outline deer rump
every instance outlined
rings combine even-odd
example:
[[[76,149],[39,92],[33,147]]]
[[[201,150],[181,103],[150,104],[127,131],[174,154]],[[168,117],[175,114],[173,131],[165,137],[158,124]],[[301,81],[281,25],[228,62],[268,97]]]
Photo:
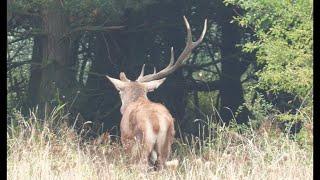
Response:
[[[140,156],[145,163],[148,162],[152,165],[161,166],[164,164],[170,153],[171,147],[175,133],[174,128],[173,119],[169,112],[163,105],[156,103],[150,101],[145,99],[141,99],[129,105],[123,115],[120,126],[121,134],[121,140],[123,144],[127,151],[132,152],[133,143],[137,143],[143,147],[139,149],[140,153]]]

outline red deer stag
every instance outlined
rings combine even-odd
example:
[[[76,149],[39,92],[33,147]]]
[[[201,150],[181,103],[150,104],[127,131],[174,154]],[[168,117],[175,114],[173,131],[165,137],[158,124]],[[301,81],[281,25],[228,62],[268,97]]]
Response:
[[[200,37],[197,41],[193,42],[192,39],[192,35],[189,23],[185,17],[183,16],[187,31],[187,38],[186,45],[180,56],[174,64],[174,55],[173,46],[171,49],[171,57],[169,65],[159,72],[154,71],[154,74],[144,75],[144,64],[139,77],[134,81],[130,81],[122,71],[120,74],[120,80],[106,76],[112,83],[119,92],[122,103],[121,109],[122,117],[120,125],[121,135],[121,141],[125,149],[130,152],[133,144],[137,141],[141,144],[142,150],[140,156],[142,164],[147,164],[151,157],[156,156],[156,167],[162,170],[170,153],[175,132],[174,129],[174,120],[167,108],[161,104],[150,101],[147,97],[147,93],[153,91],[161,85],[165,81],[165,77],[173,72],[180,67],[181,67],[183,62],[188,59],[193,49],[199,45],[202,41],[206,32],[207,24],[207,19],[204,23],[204,28]]]

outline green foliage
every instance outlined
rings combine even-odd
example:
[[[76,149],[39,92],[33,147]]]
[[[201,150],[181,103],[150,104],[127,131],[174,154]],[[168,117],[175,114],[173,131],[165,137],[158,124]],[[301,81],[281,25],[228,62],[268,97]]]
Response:
[[[312,148],[311,148],[313,144],[313,134],[312,129],[307,126],[303,126],[299,133],[299,134],[296,135],[295,139],[301,146],[305,148],[309,148],[311,152]],[[310,125],[311,127],[311,124],[307,124]]]
[[[151,0],[140,0],[136,1],[122,0],[74,0],[60,1],[58,5],[54,0],[33,0],[29,1],[23,0],[18,0],[10,5],[10,9],[15,11],[28,12],[38,12],[44,8],[55,8],[55,10],[63,10],[70,18],[72,26],[83,26],[97,23],[99,21],[100,26],[102,18],[104,23],[119,22],[126,10],[130,9],[136,11],[141,9],[148,5],[155,3],[157,1]],[[59,6],[58,8],[55,6]]]
[[[201,111],[203,111],[204,114],[212,114],[216,111],[214,109],[215,105],[214,102],[217,102],[219,97],[217,96],[217,92],[199,92],[199,103]]]
[[[255,120],[259,120],[257,121],[253,121],[253,125],[256,127],[259,126],[260,122],[267,118],[268,116],[272,111],[272,104],[265,99],[262,94],[257,92],[252,92],[255,90],[253,89],[252,88],[250,93],[256,93],[256,98],[254,98],[252,102],[246,101],[242,107],[241,105],[238,111],[241,111],[245,106],[251,113]]]
[[[33,12],[39,10],[39,8],[44,7],[44,5],[48,4],[49,0],[30,0],[32,1],[24,0],[15,0],[14,2],[10,4],[9,8],[14,11]]]
[[[102,19],[104,23],[119,22],[123,16],[126,10],[131,9],[136,11],[146,6],[155,2],[154,0],[126,1],[128,0],[92,0],[88,1],[78,0],[69,0],[65,2],[64,8],[68,12],[70,16],[81,17],[82,22],[74,21],[75,24],[79,25],[80,23],[84,25],[88,25],[88,24],[96,22],[97,18]]]
[[[255,33],[257,39],[249,42],[243,45],[244,52],[251,52],[255,51],[258,63],[264,67],[255,74],[259,77],[258,84],[259,88],[275,93],[277,93],[281,91],[297,95],[301,98],[307,95],[312,87],[313,68],[313,38],[312,40],[313,32],[312,1],[299,0],[295,1],[261,0],[248,1],[238,0],[228,0],[224,1],[239,6],[245,10],[244,16],[239,16],[234,19],[242,26],[250,27]]]
[[[19,41],[18,40],[20,37],[15,36],[26,32],[26,29],[15,29],[15,33],[8,33],[8,39],[7,37],[8,42],[7,51],[7,68],[8,66],[7,75],[8,73],[7,80],[7,103],[8,101],[7,107],[8,113],[11,114],[11,110],[19,109],[23,106],[26,99],[26,93],[30,72],[30,64],[23,62],[27,62],[31,60],[32,52],[33,41],[30,39],[26,39]]]
[[[258,90],[273,94],[277,97],[284,93],[290,94],[292,97],[291,101],[296,101],[302,104],[298,106],[290,106],[290,102],[284,100],[283,104],[292,109],[286,110],[276,110],[276,105],[272,107],[278,121],[283,122],[307,121],[305,114],[308,113],[307,118],[312,114],[312,98],[310,98],[313,85],[313,20],[312,1],[306,0],[288,1],[290,0],[255,0],[251,1],[239,0],[224,0],[227,5],[231,4],[241,7],[244,11],[243,16],[238,16],[233,19],[241,26],[249,28],[254,32],[255,38],[247,41],[242,47],[244,52],[255,52],[259,68],[255,74],[258,79],[258,81],[250,85],[253,90]],[[253,103],[245,103],[257,118],[262,118],[266,116],[271,107],[262,95],[258,95]]]

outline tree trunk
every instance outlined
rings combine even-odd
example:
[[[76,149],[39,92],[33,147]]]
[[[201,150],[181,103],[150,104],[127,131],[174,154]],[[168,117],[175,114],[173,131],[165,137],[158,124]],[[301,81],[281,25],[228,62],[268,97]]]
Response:
[[[47,7],[42,13],[44,29],[46,36],[43,40],[42,49],[42,53],[43,57],[42,62],[42,71],[40,87],[39,94],[39,103],[41,107],[48,102],[49,107],[52,107],[66,101],[72,101],[75,95],[76,86],[75,71],[72,71],[72,67],[74,64],[73,59],[70,55],[71,43],[69,39],[63,36],[68,33],[69,29],[69,24],[67,18],[62,9],[60,1],[51,1],[47,6]]]
[[[28,86],[27,99],[28,108],[32,108],[36,106],[39,102],[39,97],[38,95],[40,91],[41,73],[41,63],[43,58],[42,51],[43,41],[43,37],[41,36],[35,36],[33,39],[33,46],[31,63],[30,72],[30,78]],[[35,19],[34,21],[34,25],[37,29],[42,27],[42,21],[39,19]]]
[[[220,113],[221,117],[224,122],[229,123],[234,116],[239,106],[243,104],[244,101],[242,84],[240,79],[242,75],[248,67],[248,63],[244,63],[241,59],[241,49],[236,47],[237,44],[239,44],[242,36],[240,29],[237,24],[230,23],[234,14],[233,10],[229,7],[223,11],[223,16],[221,19],[222,41],[221,48],[222,61],[221,62],[221,81],[220,92],[221,102]],[[241,123],[247,121],[247,119],[243,118],[242,119],[238,118],[236,122]]]

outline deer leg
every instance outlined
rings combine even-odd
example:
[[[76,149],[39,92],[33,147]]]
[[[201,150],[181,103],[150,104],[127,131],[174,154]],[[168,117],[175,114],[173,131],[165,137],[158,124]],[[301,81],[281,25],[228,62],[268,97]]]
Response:
[[[157,157],[158,155],[156,166],[157,170],[160,170],[164,168],[164,165],[168,156],[169,152],[167,151],[171,148],[170,147],[168,143],[167,139],[163,139],[163,141],[161,141],[157,142]]]
[[[173,142],[173,137],[172,133],[170,129],[169,128],[165,136],[160,139],[158,139],[157,144],[157,152],[158,156],[157,163],[157,169],[160,170],[164,168],[166,162],[171,151],[171,146]]]
[[[121,137],[121,142],[125,152],[127,153],[131,153],[132,148],[133,144],[133,139],[129,138],[128,138],[124,135],[122,136]]]

